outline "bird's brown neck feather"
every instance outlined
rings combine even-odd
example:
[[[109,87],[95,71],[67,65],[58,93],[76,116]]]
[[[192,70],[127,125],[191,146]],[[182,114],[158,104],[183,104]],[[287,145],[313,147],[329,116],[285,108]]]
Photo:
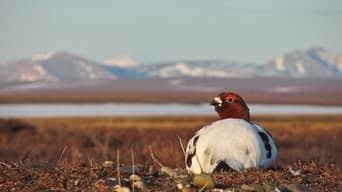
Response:
[[[247,121],[250,121],[250,117],[249,110],[248,108],[244,108],[239,105],[232,105],[228,107],[224,107],[216,108],[216,110],[220,118],[220,119],[235,118],[243,119]]]

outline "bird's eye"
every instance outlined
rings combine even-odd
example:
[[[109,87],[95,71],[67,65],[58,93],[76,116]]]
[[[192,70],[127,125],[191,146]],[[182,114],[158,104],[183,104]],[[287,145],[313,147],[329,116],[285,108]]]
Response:
[[[235,102],[234,101],[234,99],[232,98],[228,98],[227,97],[226,102],[231,103]]]

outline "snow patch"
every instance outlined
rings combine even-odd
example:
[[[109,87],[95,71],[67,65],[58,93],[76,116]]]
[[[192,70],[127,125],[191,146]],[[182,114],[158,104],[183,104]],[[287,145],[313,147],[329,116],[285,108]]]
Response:
[[[195,77],[199,76],[204,72],[199,68],[191,68],[184,63],[178,63],[173,66],[170,66],[162,68],[160,72],[160,76],[163,77],[171,77],[176,76],[180,74],[180,75],[184,75],[195,76]]]
[[[93,66],[83,61],[80,61],[78,62],[80,66],[84,68],[85,71],[87,76],[88,76],[89,79],[96,79],[97,76],[95,72],[94,73],[94,69]]]
[[[134,58],[133,58],[129,55],[119,55],[105,61],[104,62],[106,65],[111,66],[116,66],[126,68],[130,68],[135,67],[137,63],[136,62]]]
[[[33,67],[33,69],[37,72],[39,73],[37,74],[43,75],[47,75],[47,73],[45,69],[40,65],[39,64],[35,64]]]
[[[90,79],[95,79],[97,77],[95,73],[90,73],[89,76]]]
[[[340,71],[342,71],[342,62],[337,64],[337,69]]]
[[[172,66],[165,67],[160,70],[160,76],[163,77],[171,77],[175,76],[179,74],[184,75],[189,75],[194,76],[192,75],[198,76],[198,71],[191,70],[186,64],[182,63],[177,63],[176,65]]]
[[[207,73],[206,71],[207,76],[214,77],[228,77],[232,76],[232,77],[236,75],[233,73],[231,73],[229,74],[223,71],[208,71]]]
[[[328,64],[335,65],[337,70],[340,71],[342,71],[342,57],[325,51],[320,51],[317,53],[319,57],[327,62]]]
[[[170,66],[162,68],[159,72],[161,78],[162,77],[168,77],[183,76],[200,77],[204,76],[209,77],[226,77],[234,75],[232,74],[228,74],[227,72],[223,71],[210,71],[210,69],[206,69],[198,67],[191,67],[184,63],[177,63],[173,66]]]
[[[298,61],[296,64],[297,71],[302,74],[304,74],[305,73],[305,69],[303,64],[302,61]]]
[[[20,74],[20,78],[19,76],[20,81],[26,81],[30,82],[39,80],[40,78],[39,76],[32,74],[27,73],[24,73]]]
[[[22,81],[26,81],[31,82],[44,79],[49,80],[54,80],[54,78],[48,75],[47,71],[40,65],[38,64],[33,64],[32,69],[32,71],[26,71],[19,74],[19,80]]]
[[[34,62],[38,62],[45,61],[53,57],[56,53],[54,52],[45,52],[47,53],[42,53],[34,55],[31,57],[31,61]]]
[[[278,56],[276,59],[275,64],[276,64],[275,68],[276,66],[276,70],[280,71],[284,71],[285,69],[284,61],[285,61],[284,57],[282,56]]]
[[[93,67],[91,65],[87,65],[85,68],[86,72],[90,73],[93,72]]]
[[[90,65],[88,65],[88,67],[87,65],[85,69],[86,71],[89,75],[90,80],[91,79],[95,79],[97,77],[94,71],[93,72],[93,67]]]

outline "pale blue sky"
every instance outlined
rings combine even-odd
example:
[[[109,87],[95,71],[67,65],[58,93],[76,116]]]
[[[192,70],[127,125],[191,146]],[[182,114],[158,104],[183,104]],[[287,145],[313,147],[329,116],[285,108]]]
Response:
[[[315,46],[319,46],[338,54],[342,54],[342,0],[209,0],[205,1],[197,0],[174,0],[170,1],[154,0],[135,1],[93,0],[0,0],[0,61],[5,62],[29,56],[40,52],[62,50],[77,54],[99,62],[116,55],[125,54],[131,54],[142,62],[150,62],[189,59],[220,59],[230,61],[239,61],[257,63],[265,62],[279,54],[299,49],[305,49]]]

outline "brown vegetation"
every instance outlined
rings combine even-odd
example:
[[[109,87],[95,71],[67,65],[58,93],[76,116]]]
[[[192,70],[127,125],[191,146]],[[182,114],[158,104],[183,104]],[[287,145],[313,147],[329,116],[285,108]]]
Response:
[[[0,182],[8,185],[0,184],[0,190],[14,182],[10,177],[17,178],[19,184],[25,182],[32,182],[36,186],[55,186],[63,187],[63,181],[67,187],[73,186],[72,191],[78,187],[67,183],[79,179],[82,183],[79,189],[91,189],[99,179],[110,176],[115,177],[114,169],[106,170],[99,166],[106,160],[116,160],[116,150],[119,148],[122,166],[131,164],[130,148],[133,148],[136,164],[143,170],[147,170],[141,174],[147,175],[148,169],[153,163],[149,153],[148,146],[152,146],[156,154],[164,164],[174,168],[184,168],[184,158],[178,142],[177,136],[181,137],[184,143],[202,126],[216,119],[216,117],[199,117],[187,116],[185,117],[164,117],[100,118],[44,118],[11,120],[5,119],[0,120],[0,159],[1,163],[0,168],[1,173]],[[278,158],[273,171],[263,171],[251,170],[253,174],[232,172],[224,173],[218,173],[214,175],[216,182],[228,186],[240,186],[245,183],[259,183],[268,182],[280,186],[296,181],[317,189],[329,189],[335,192],[341,185],[342,145],[342,116],[336,115],[334,116],[258,116],[252,120],[267,128],[273,135],[279,150]],[[316,176],[308,179],[305,174],[300,177],[290,177],[286,169],[289,165],[306,170],[307,174]],[[164,189],[159,186],[155,184],[155,189]],[[299,161],[307,163],[293,164]],[[44,188],[33,188],[41,191]],[[316,187],[312,183],[319,183]],[[157,178],[156,182],[160,182]]]

